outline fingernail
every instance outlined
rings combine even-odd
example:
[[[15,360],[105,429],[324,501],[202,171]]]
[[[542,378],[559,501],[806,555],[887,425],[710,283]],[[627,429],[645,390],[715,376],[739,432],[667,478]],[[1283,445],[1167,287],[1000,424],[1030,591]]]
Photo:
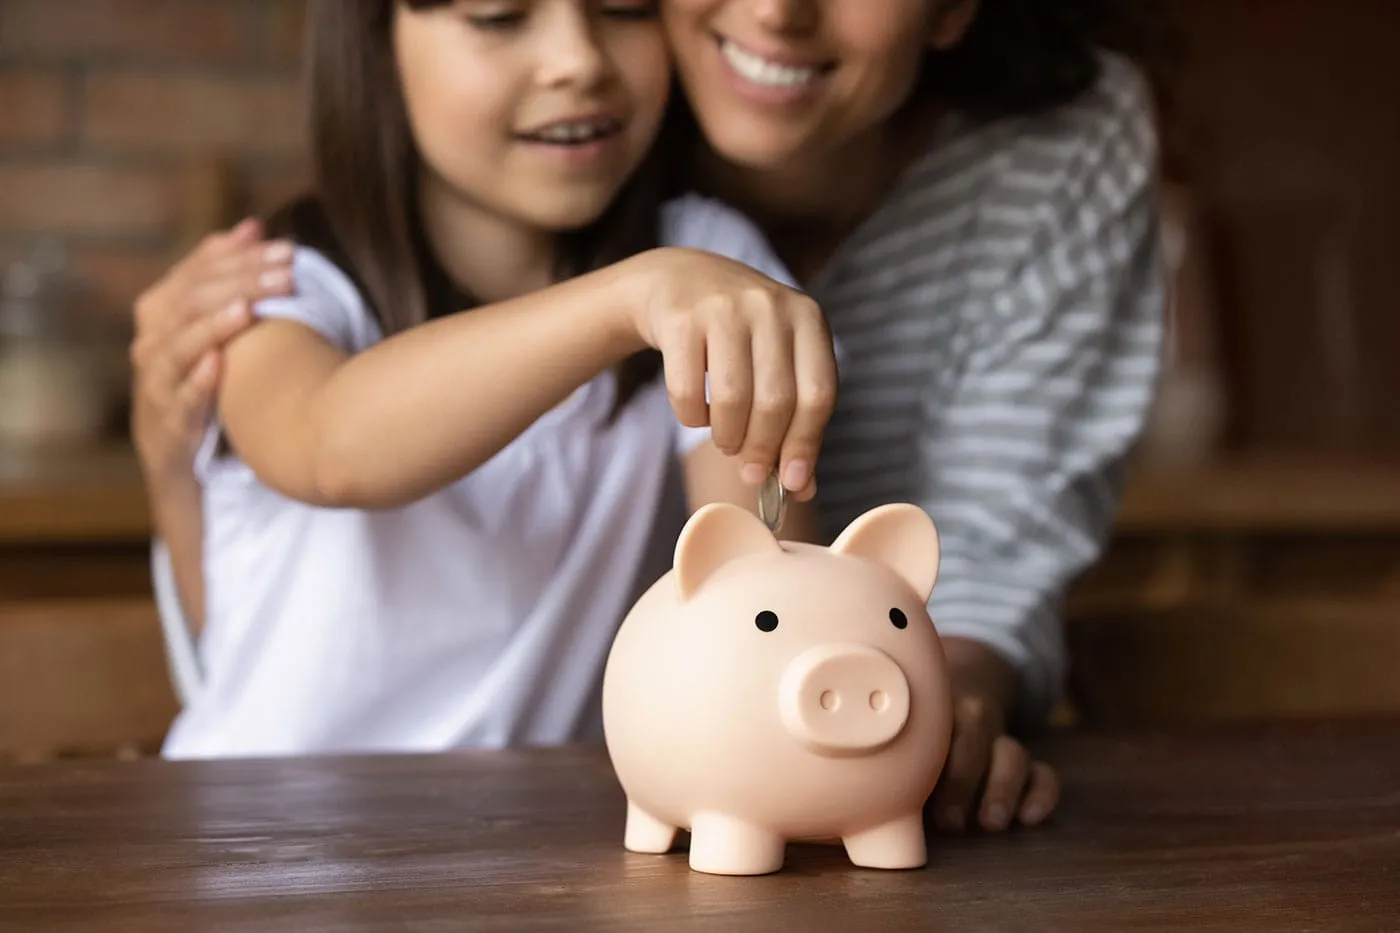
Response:
[[[1021,816],[1023,823],[1032,824],[1037,823],[1044,819],[1046,815],[1044,808],[1038,805],[1030,805],[1025,808]]]
[[[783,480],[785,487],[790,491],[799,491],[805,488],[809,481],[811,470],[810,464],[805,461],[797,460],[789,463],[784,471]]]
[[[964,811],[959,807],[947,807],[943,812],[944,823],[951,828],[961,829],[964,824]]]
[[[746,463],[741,470],[741,478],[746,484],[753,485],[758,485],[764,482],[769,474],[768,470],[760,464],[752,463]]]
[[[224,313],[226,317],[232,320],[238,320],[243,318],[247,313],[247,303],[241,299],[234,301],[226,307]]]
[[[270,264],[276,264],[288,262],[292,259],[294,252],[294,247],[292,243],[284,241],[277,241],[267,246],[263,253],[263,260]]]
[[[280,269],[263,272],[259,278],[259,285],[263,290],[272,291],[279,291],[287,289],[291,283],[290,272]]]
[[[985,816],[985,823],[989,828],[998,830],[1006,828],[1008,820],[1006,809],[999,805],[993,805],[987,809]]]

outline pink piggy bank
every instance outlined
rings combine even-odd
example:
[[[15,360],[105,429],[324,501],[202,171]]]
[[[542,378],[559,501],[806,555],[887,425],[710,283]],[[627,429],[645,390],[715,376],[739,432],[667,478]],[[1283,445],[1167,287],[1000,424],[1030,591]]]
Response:
[[[662,853],[672,848],[679,828],[691,832],[689,863],[694,871],[739,875],[770,873],[782,868],[787,841],[840,840],[854,865],[890,869],[918,868],[928,861],[921,811],[944,766],[952,734],[952,694],[941,643],[925,607],[940,564],[938,537],[931,519],[916,506],[897,504],[877,508],[856,519],[829,548],[778,541],[756,517],[734,505],[707,505],[690,518],[677,543],[673,568],[640,598],[619,629],[605,668],[602,699],[606,744],[628,802],[624,846],[633,852]]]

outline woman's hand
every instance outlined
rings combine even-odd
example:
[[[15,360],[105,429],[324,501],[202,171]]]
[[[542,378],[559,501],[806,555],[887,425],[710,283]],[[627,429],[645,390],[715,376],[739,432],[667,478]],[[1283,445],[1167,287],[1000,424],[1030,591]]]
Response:
[[[1006,732],[1007,711],[1015,686],[1015,672],[999,655],[979,642],[950,638],[943,641],[954,683],[954,730],[948,760],[929,803],[936,824],[943,832],[962,832],[970,819],[986,831],[1003,831],[1015,822],[1034,827],[1049,817],[1059,801],[1059,784],[1055,771],[1046,763],[1034,760],[1024,745]]]
[[[261,298],[290,294],[292,245],[285,242],[263,242],[260,224],[249,219],[226,233],[212,234],[138,298],[135,307],[135,333],[131,349],[133,371],[132,437],[148,476],[182,478],[189,473],[219,381],[223,346],[252,322],[251,304]]]
[[[668,394],[681,423],[694,427],[709,425],[715,446],[726,455],[739,457],[743,481],[756,486],[778,465],[781,482],[799,502],[810,500],[815,492],[814,470],[825,427],[836,401],[837,375],[832,339],[820,309],[812,299],[738,262],[707,252],[681,248],[660,248],[637,257],[640,288],[631,321],[641,339],[662,353]]]

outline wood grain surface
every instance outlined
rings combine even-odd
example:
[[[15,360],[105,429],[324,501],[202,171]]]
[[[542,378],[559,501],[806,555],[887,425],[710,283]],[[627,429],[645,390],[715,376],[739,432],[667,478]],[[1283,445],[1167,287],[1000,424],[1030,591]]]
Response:
[[[1047,737],[1038,749],[1062,769],[1066,799],[1051,825],[1032,831],[931,839],[931,864],[923,870],[890,873],[851,868],[838,847],[792,846],[783,872],[749,879],[689,872],[682,850],[661,857],[626,853],[621,846],[623,799],[607,760],[597,749],[237,762],[65,762],[0,770],[0,928],[29,931],[292,930],[303,932],[373,930],[843,931],[1088,929],[1395,930],[1400,919],[1400,720],[1144,733],[1067,733]]]

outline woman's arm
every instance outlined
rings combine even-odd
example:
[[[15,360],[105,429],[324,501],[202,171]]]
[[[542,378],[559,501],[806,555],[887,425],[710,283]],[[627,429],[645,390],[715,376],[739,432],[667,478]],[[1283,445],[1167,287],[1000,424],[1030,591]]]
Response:
[[[748,427],[737,434],[744,447],[814,458],[834,397],[835,363],[820,312],[806,297],[731,260],[691,250],[659,249],[529,295],[428,322],[349,356],[310,327],[284,320],[264,320],[230,343],[219,398],[220,414],[230,443],[268,485],[291,497],[327,507],[381,508],[409,503],[440,488],[486,461],[568,393],[632,352],[654,345],[663,355],[667,385],[678,411],[707,418],[703,401],[707,356],[716,397],[734,399],[733,382],[748,387],[739,410],[712,408],[708,417],[717,433],[723,416]],[[786,408],[773,405],[773,395],[790,400]]]
[[[202,495],[193,470],[194,455],[212,405],[222,365],[223,343],[252,323],[250,308],[255,301],[284,294],[290,289],[292,246],[284,241],[264,242],[260,223],[251,219],[226,232],[209,235],[136,300],[131,357],[133,367],[131,436],[142,468],[156,536],[165,542],[177,591],[174,595],[192,631],[198,629],[203,620],[202,537]]]
[[[1059,133],[1072,129],[1076,139],[1056,139],[1064,162],[1054,176],[1038,161],[1022,171],[1043,176],[1036,190],[1046,192],[1001,279],[987,286],[969,307],[968,331],[976,336],[951,398],[941,410],[930,412],[920,439],[921,505],[937,517],[942,547],[942,569],[929,606],[948,653],[957,698],[953,746],[932,803],[940,827],[956,831],[973,817],[987,830],[1043,820],[1055,806],[1059,783],[1049,765],[1035,761],[1011,733],[1040,726],[1062,693],[1067,661],[1061,609],[1069,585],[1098,558],[1112,528],[1126,458],[1144,428],[1160,370],[1164,330],[1164,289],[1156,179],[1156,141],[1149,98],[1142,83],[1128,78],[1094,90],[1083,106],[1059,117]]]
[[[202,569],[202,546],[203,530],[202,489],[191,473],[182,478],[171,478],[157,488],[148,479],[146,488],[155,490],[157,494],[149,494],[152,515],[157,537],[163,542],[169,559],[171,576],[175,590],[175,602],[182,615],[181,620],[191,633],[197,633],[202,629],[204,618],[204,583]]]
[[[1029,727],[1040,723],[1060,696],[1066,663],[1060,608],[1068,586],[1099,556],[1113,524],[1125,460],[1144,427],[1160,370],[1164,331],[1164,288],[1155,169],[1155,140],[1148,112],[1128,111],[1098,126],[1099,138],[1086,139],[1041,211],[1042,223],[1025,239],[1022,256],[999,286],[988,290],[976,311],[979,334],[949,405],[930,416],[920,440],[923,486],[920,503],[939,520],[943,569],[929,607],[942,632],[983,643],[1017,671],[1017,694],[996,703],[1011,719]]]

